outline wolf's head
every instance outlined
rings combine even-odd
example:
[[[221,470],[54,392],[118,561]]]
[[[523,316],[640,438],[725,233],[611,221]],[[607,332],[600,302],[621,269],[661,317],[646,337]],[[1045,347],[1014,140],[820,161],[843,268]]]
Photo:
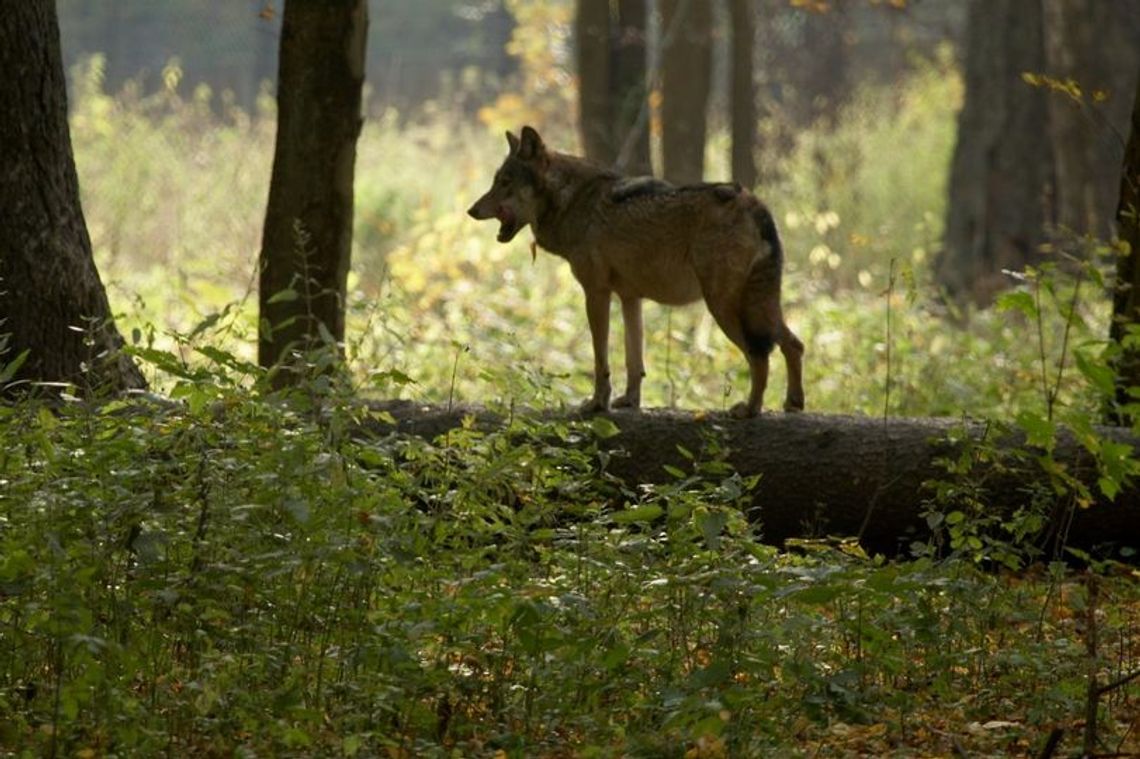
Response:
[[[538,196],[542,180],[548,161],[547,151],[541,138],[533,128],[524,125],[519,138],[510,132],[506,135],[509,146],[509,154],[496,172],[490,189],[468,210],[468,214],[476,220],[495,218],[501,223],[497,238],[499,242],[508,243],[522,229],[536,220],[538,211]]]

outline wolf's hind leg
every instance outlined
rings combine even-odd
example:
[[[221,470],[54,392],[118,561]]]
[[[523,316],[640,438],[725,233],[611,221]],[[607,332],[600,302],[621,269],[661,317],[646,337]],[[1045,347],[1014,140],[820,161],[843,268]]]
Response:
[[[642,380],[645,376],[643,356],[643,331],[641,299],[633,296],[621,297],[623,321],[625,332],[625,356],[627,372],[627,386],[625,394],[614,400],[612,406],[617,407],[639,408],[640,403],[640,393]]]
[[[802,380],[802,359],[804,351],[804,346],[801,340],[788,328],[786,324],[782,324],[780,335],[777,342],[784,357],[787,369],[787,392],[784,407],[785,411],[794,412],[803,410],[805,402]]]
[[[751,387],[747,401],[737,403],[730,410],[731,417],[740,418],[748,418],[758,415],[761,411],[764,393],[766,389],[769,371],[769,358],[767,353],[753,354],[746,351],[750,371]]]
[[[581,405],[581,412],[588,413],[608,410],[610,403],[611,388],[608,355],[609,315],[611,295],[610,291],[601,289],[585,289],[587,318],[591,334],[594,357],[594,395]]]

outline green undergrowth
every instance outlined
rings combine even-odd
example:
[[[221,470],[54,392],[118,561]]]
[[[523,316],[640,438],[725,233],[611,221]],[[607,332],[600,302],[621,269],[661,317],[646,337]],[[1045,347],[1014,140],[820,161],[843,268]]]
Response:
[[[633,491],[607,475],[609,421],[535,423],[519,416],[504,429],[484,433],[468,425],[432,440],[388,434],[385,417],[316,382],[289,396],[248,391],[229,370],[198,374],[175,383],[180,404],[72,402],[56,409],[32,402],[0,407],[0,748],[19,756],[258,755],[291,756],[730,756],[942,753],[963,744],[975,755],[1022,753],[1082,709],[1088,666],[1079,628],[1086,587],[1058,566],[1038,574],[986,572],[965,551],[898,563],[870,559],[851,545],[811,544],[785,555],[757,542],[764,525],[748,521],[753,495],[762,507],[765,481],[733,473],[715,424],[667,484]],[[1139,609],[1134,583],[1124,577],[1102,581],[1102,635],[1132,647]],[[1101,730],[1118,737],[1135,704],[1124,695],[1104,705]],[[1119,672],[1126,660],[1105,661],[1106,672]]]

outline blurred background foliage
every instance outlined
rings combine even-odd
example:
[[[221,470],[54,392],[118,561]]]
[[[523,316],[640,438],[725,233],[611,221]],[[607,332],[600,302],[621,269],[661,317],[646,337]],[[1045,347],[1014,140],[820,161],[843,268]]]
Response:
[[[1033,377],[1041,346],[1025,339],[1031,324],[1015,314],[965,309],[944,300],[931,278],[931,263],[941,246],[958,112],[963,102],[962,48],[968,2],[811,3],[759,0],[757,8],[758,194],[776,210],[789,251],[785,290],[790,321],[807,342],[811,409],[882,413],[890,339],[893,343],[891,412],[909,414],[1011,413],[1042,402]],[[434,400],[573,403],[589,389],[589,349],[577,286],[565,266],[545,256],[533,261],[527,234],[506,247],[462,212],[483,190],[506,147],[502,130],[532,123],[560,150],[579,150],[572,28],[574,5],[569,1],[378,0],[372,4],[367,116],[358,147],[355,244],[350,285],[350,354],[363,380],[380,376],[375,392]],[[226,349],[251,357],[255,340],[255,272],[272,152],[275,107],[272,94],[280,5],[263,2],[153,4],[142,0],[60,1],[65,52],[71,63],[73,140],[98,264],[126,333],[169,347],[202,320],[224,312]],[[743,364],[703,309],[649,308],[646,314],[648,357],[647,404],[720,409],[746,385]],[[725,72],[726,16],[714,18],[714,74],[708,116],[707,179],[730,178]],[[1095,353],[1107,331],[1107,296],[1088,290],[1078,303],[1074,338]],[[1099,401],[1078,375],[1064,380],[1062,403],[1087,411]],[[1060,350],[1066,318],[1044,323],[1045,351]],[[388,386],[393,368],[409,375],[414,383]],[[969,331],[956,331],[942,318],[948,315],[970,322]],[[780,396],[783,372],[776,373],[771,397]]]

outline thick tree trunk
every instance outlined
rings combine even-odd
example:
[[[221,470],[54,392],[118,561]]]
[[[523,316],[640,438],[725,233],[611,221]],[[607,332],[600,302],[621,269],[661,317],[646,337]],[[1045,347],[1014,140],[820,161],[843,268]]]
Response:
[[[293,364],[294,357],[331,340],[340,345],[344,338],[344,299],[351,252],[353,213],[353,185],[357,138],[362,125],[361,104],[368,16],[366,0],[287,0],[282,21],[278,82],[278,128],[260,262],[260,294],[259,363],[265,367]],[[292,371],[278,371],[274,378],[277,386],[287,385],[298,376]]]
[[[748,188],[754,187],[758,179],[754,154],[757,126],[753,58],[755,6],[751,0],[730,0],[730,7],[732,34],[731,73],[731,114],[732,134],[731,163],[733,179]]]
[[[72,383],[83,393],[145,387],[145,381],[135,364],[118,351],[123,342],[112,321],[108,301],[93,260],[91,246],[82,211],[67,119],[66,91],[54,0],[24,0],[7,4],[0,14],[0,155],[0,362],[10,362],[27,350],[27,358],[14,379]]]
[[[707,120],[707,110],[711,73],[711,3],[706,0],[661,0],[660,4],[664,42],[662,53],[662,104],[661,108],[663,173],[665,180],[680,184],[700,182],[703,178]]]
[[[1128,245],[1129,253],[1117,259],[1116,281],[1113,305],[1113,318],[1110,328],[1110,340],[1122,350],[1115,362],[1117,407],[1137,403],[1140,399],[1131,395],[1130,388],[1140,388],[1140,351],[1134,347],[1125,347],[1125,337],[1140,326],[1140,210],[1140,80],[1138,80],[1131,116],[1131,127],[1122,168],[1116,216],[1120,240]],[[1130,423],[1130,415],[1121,413],[1119,408],[1110,411],[1110,418],[1117,423]]]
[[[1049,139],[1047,93],[1024,82],[1021,75],[1045,71],[1041,3],[1016,0],[974,0],[970,9],[965,57],[966,94],[958,125],[958,138],[951,169],[944,250],[936,264],[936,278],[953,295],[985,304],[1006,284],[1002,269],[1019,270],[1034,262],[1046,227],[1053,223],[1052,206],[1046,194],[1054,187],[1052,148]]]
[[[613,58],[613,92],[612,115],[614,126],[614,142],[619,171],[633,175],[652,175],[648,114],[641,113],[647,106],[646,78],[647,72],[647,29],[648,13],[646,0],[617,0],[617,30]],[[627,157],[622,153],[627,141],[631,145]]]
[[[610,450],[623,452],[610,456],[607,471],[632,486],[673,481],[665,465],[688,470],[692,465],[678,451],[678,445],[699,454],[709,433],[721,435],[728,450],[727,460],[740,475],[762,475],[750,515],[760,523],[764,541],[778,545],[794,537],[857,536],[868,551],[893,555],[930,536],[922,513],[933,494],[926,482],[952,479],[938,461],[961,453],[964,440],[978,441],[989,434],[987,426],[948,419],[877,419],[799,414],[766,414],[757,419],[741,421],[714,414],[702,417],[677,412],[647,411],[609,414],[621,432],[602,443]],[[1099,502],[1088,508],[1058,508],[1036,539],[1049,556],[1057,554],[1060,544],[1091,550],[1140,545],[1140,490],[1131,487],[1119,495],[1115,503]],[[985,486],[984,497],[993,514],[1009,513],[1026,503],[1035,485],[1049,486],[1042,469],[1031,464],[978,462],[972,476]],[[462,424],[464,417],[474,413],[477,425],[488,430],[502,426],[502,420],[481,410],[465,408],[450,411],[396,401],[376,405],[393,416],[398,432],[432,439]],[[1070,434],[1061,434],[1053,455],[1067,471],[1095,488],[1096,468],[1091,458]],[[1099,432],[1117,442],[1140,446],[1140,440],[1125,431],[1106,427]],[[390,425],[378,421],[371,432],[381,435],[393,431]],[[989,443],[1000,448],[1001,439]]]
[[[1140,3],[1086,2],[1082,0],[1044,0],[1045,44],[1049,75],[1061,81],[1073,80],[1080,88],[1080,99],[1055,94],[1048,98],[1050,130],[1056,174],[1055,213],[1057,224],[1078,234],[1089,234],[1101,239],[1112,237],[1120,167],[1124,148],[1119,133],[1126,130],[1140,64]]]
[[[578,0],[575,21],[575,33],[579,82],[579,125],[585,156],[603,166],[611,166],[616,156],[612,137],[610,107],[610,13],[609,0]]]

